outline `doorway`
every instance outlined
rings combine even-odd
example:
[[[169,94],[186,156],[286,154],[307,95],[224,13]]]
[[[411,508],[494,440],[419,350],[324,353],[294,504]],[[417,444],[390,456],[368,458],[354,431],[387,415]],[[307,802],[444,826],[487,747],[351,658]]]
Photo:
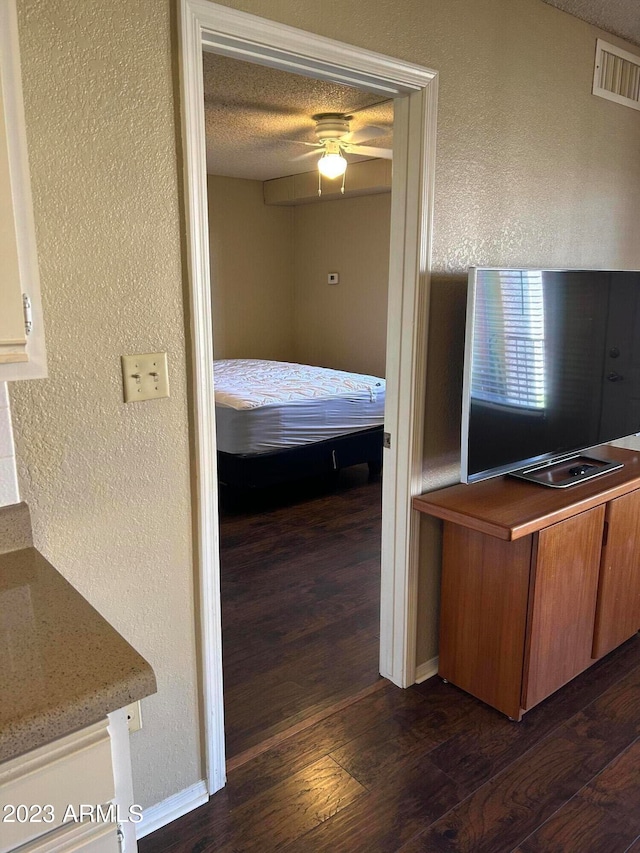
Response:
[[[385,429],[389,435],[382,500],[383,508],[380,655],[380,673],[404,688],[415,681],[418,521],[410,502],[422,489],[422,431],[426,366],[426,343],[435,149],[437,75],[433,71],[199,0],[182,0],[180,8],[182,90],[191,329],[193,345],[196,511],[196,540],[200,598],[202,680],[208,792],[212,793],[224,785],[225,778],[220,611],[219,538],[217,525],[216,450],[214,429],[213,354],[210,327],[210,307],[206,171],[201,50],[207,50],[342,83],[395,98],[394,160],[388,324],[387,375],[393,392],[386,396]]]
[[[338,84],[205,52],[203,62],[214,365],[217,406],[220,556],[226,753],[228,770],[252,755],[384,683],[379,676],[381,481],[375,464],[373,478],[364,459],[362,427],[377,428],[376,460],[381,456],[384,402],[391,190],[393,100]],[[319,193],[317,128],[326,133],[329,116],[348,146],[345,178],[323,179]],[[269,475],[259,476],[253,465],[270,465]],[[253,407],[266,391],[271,405]],[[328,270],[335,270],[336,283],[328,283]],[[229,410],[229,394],[241,407]],[[347,432],[351,450],[339,442]]]

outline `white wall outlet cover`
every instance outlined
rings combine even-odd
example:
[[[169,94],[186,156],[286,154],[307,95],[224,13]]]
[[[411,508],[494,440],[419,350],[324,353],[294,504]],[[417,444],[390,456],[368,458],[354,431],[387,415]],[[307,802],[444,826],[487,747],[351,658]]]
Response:
[[[124,402],[130,402],[148,400],[158,398],[169,397],[169,390],[167,352],[130,355],[121,356],[123,382]]]
[[[339,282],[339,273],[335,272],[331,272],[333,273],[328,273],[327,279],[327,283],[330,284],[338,284]]]

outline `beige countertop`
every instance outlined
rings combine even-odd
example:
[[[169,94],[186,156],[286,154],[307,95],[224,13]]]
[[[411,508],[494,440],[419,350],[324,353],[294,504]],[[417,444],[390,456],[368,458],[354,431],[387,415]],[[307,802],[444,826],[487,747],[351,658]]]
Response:
[[[4,553],[0,540],[0,761],[5,761],[98,721],[110,712],[157,691],[155,675],[147,662],[53,567],[35,548],[24,547]],[[18,529],[15,508],[3,508],[0,512],[0,535],[10,515],[13,533]],[[12,545],[26,545],[25,537],[16,542]]]

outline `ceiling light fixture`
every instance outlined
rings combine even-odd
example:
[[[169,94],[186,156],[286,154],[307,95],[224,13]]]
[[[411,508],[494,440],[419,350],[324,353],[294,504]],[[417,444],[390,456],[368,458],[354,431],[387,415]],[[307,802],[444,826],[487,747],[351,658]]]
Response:
[[[341,194],[345,192],[345,176],[348,163],[344,155],[345,153],[359,155],[369,158],[377,158],[392,159],[392,149],[375,147],[360,144],[364,141],[386,136],[389,128],[374,126],[365,126],[352,133],[350,123],[353,116],[342,113],[318,113],[312,117],[315,122],[315,134],[318,141],[292,140],[287,141],[303,145],[316,149],[293,159],[297,160],[320,154],[317,164],[318,170],[318,196],[322,194],[322,178],[335,179],[342,176]]]
[[[340,151],[340,144],[336,141],[327,141],[325,144],[325,150],[318,162],[318,168],[320,173],[331,180],[339,177],[345,173],[347,166],[347,161]]]
[[[337,140],[326,139],[324,142],[324,150],[318,162],[319,181],[318,186],[318,195],[321,195],[321,180],[322,176],[331,179],[335,179],[341,176],[343,177],[341,192],[344,193],[345,176],[347,165],[347,160],[343,155],[341,149],[340,142]]]

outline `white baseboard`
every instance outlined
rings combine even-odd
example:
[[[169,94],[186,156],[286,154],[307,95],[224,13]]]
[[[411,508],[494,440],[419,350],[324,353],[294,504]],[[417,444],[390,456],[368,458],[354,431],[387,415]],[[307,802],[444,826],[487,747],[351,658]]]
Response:
[[[438,673],[439,657],[437,656],[421,664],[416,667],[416,679],[415,683],[419,684]]]
[[[136,837],[140,839],[175,820],[207,802],[209,798],[206,782],[203,780],[143,811],[143,820],[136,825]]]

